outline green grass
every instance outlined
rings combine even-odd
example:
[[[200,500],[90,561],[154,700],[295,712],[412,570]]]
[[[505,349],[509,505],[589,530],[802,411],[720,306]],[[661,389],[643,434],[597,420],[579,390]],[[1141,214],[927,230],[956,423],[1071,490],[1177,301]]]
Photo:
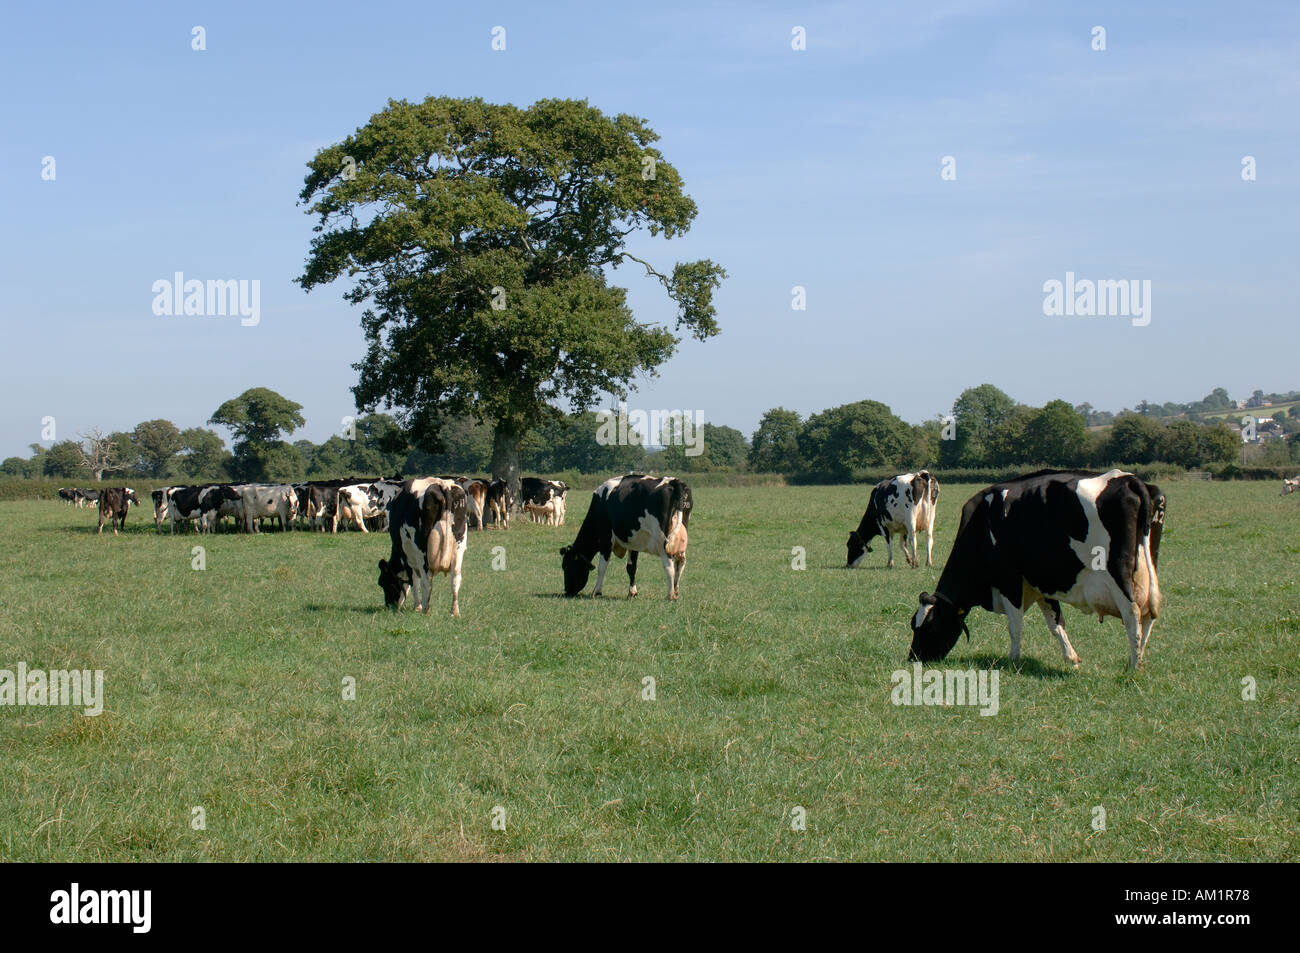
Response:
[[[626,601],[623,563],[612,565],[604,600],[560,600],[559,546],[571,540],[586,508],[586,492],[575,491],[566,528],[525,525],[470,535],[460,620],[450,619],[447,578],[436,580],[433,616],[383,611],[375,562],[388,551],[387,535],[156,536],[148,512],[133,509],[123,537],[93,536],[94,516],[52,502],[0,503],[0,667],[104,669],[108,711],[96,718],[63,708],[0,708],[0,859],[25,861],[122,860],[1269,860],[1296,859],[1300,795],[1300,584],[1300,507],[1270,484],[1171,482],[1160,574],[1166,602],[1142,673],[1129,674],[1123,629],[1067,608],[1066,625],[1084,666],[1072,672],[1037,614],[1027,619],[1021,670],[1008,666],[1005,620],[976,610],[971,631],[941,668],[1000,668],[1000,714],[982,718],[975,708],[894,707],[889,676],[903,664],[917,592],[934,587],[970,486],[944,486],[934,568],[886,570],[881,547],[856,571],[843,570],[845,540],[865,507],[865,487],[698,489],[681,602],[667,604],[661,567],[643,559],[639,600]],[[191,546],[207,546],[207,571],[191,570]],[[807,571],[791,570],[791,547],[807,547]],[[807,831],[791,831],[792,807],[807,809]],[[1257,679],[1258,700],[1242,701],[1242,677]],[[357,701],[341,700],[343,677],[357,678]],[[490,570],[495,545],[506,547],[507,570]],[[1089,827],[1096,805],[1108,811],[1104,833]],[[205,808],[207,830],[190,829],[192,807]],[[641,700],[643,677],[657,680],[657,700]],[[496,805],[506,808],[506,831],[490,827]]]

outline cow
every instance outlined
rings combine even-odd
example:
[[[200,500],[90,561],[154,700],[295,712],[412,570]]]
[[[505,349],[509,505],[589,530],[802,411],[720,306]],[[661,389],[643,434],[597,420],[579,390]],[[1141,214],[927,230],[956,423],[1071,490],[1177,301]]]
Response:
[[[369,495],[370,484],[355,484],[347,486],[339,486],[338,491],[336,524],[350,520],[364,533],[369,533],[365,520],[378,515],[378,511],[372,502]]]
[[[1290,479],[1284,478],[1284,482],[1281,494],[1284,496],[1293,492],[1300,492],[1300,476]]]
[[[916,541],[917,533],[924,531],[927,537],[927,566],[933,566],[932,550],[939,484],[932,474],[925,469],[880,481],[871,491],[866,509],[857,529],[850,534],[847,545],[847,568],[856,568],[871,550],[870,541],[877,536],[884,536],[888,554],[887,567],[893,568],[892,539],[895,534],[904,536],[903,552],[908,565],[919,569]]]
[[[184,488],[180,486],[169,486],[153,490],[151,494],[156,529],[160,534],[163,521],[169,521],[168,502],[169,495],[172,491]]]
[[[70,505],[76,504],[76,489],[59,488],[58,495],[60,500]]]
[[[101,495],[99,490],[93,489],[82,489],[78,488],[73,490],[78,508],[83,508],[88,504],[97,504]]]
[[[388,523],[388,508],[392,502],[400,493],[404,485],[404,480],[382,479],[369,485],[367,492],[372,508],[376,511],[376,528],[386,530]]]
[[[524,505],[524,509],[528,512],[535,522],[540,522],[550,525],[558,525],[557,520],[558,498],[554,498],[543,504],[529,502]]]
[[[486,521],[486,502],[488,486],[487,481],[475,479],[463,478],[455,482],[465,491],[467,498],[467,516],[470,529],[483,529]]]
[[[521,498],[518,505],[522,511],[530,512],[535,522],[543,521],[535,510],[529,510],[529,504],[543,506],[551,500],[556,500],[555,515],[555,525],[563,525],[565,512],[565,496],[569,487],[563,481],[551,481],[527,477],[521,479]]]
[[[590,506],[573,544],[561,549],[565,596],[576,598],[584,589],[592,569],[592,557],[600,556],[594,597],[601,596],[604,578],[611,551],[621,559],[626,553],[630,598],[637,596],[635,577],[638,552],[651,553],[660,557],[667,577],[669,600],[678,600],[680,579],[684,568],[688,538],[687,528],[693,503],[689,486],[680,479],[631,474],[609,479],[594,491]]]
[[[290,531],[297,512],[297,495],[290,485],[246,485],[239,488],[245,532],[259,533],[258,520],[265,518],[278,518],[283,531]]]
[[[496,479],[488,483],[487,490],[487,508],[493,519],[494,524],[503,529],[508,529],[508,520],[512,499],[508,482],[504,480]]]
[[[176,487],[169,488],[166,494],[165,507],[171,527],[171,533],[175,534],[177,522],[193,522],[200,533],[212,530],[223,493],[221,486],[214,484]]]
[[[339,486],[312,484],[307,487],[306,517],[316,529],[323,532],[328,521],[331,533],[337,532],[339,491]]]
[[[379,581],[387,608],[395,610],[402,605],[414,587],[416,608],[430,614],[433,575],[446,572],[451,578],[452,599],[451,616],[460,616],[458,598],[468,534],[467,499],[463,489],[452,481],[429,477],[407,481],[389,508],[390,558],[378,560]]]
[[[933,594],[922,592],[911,623],[913,635],[908,661],[934,662],[946,656],[966,628],[966,616],[975,605],[1007,616],[1012,662],[1019,659],[1023,616],[1028,607],[1037,603],[1066,660],[1077,667],[1081,662],[1064,629],[1060,603],[1122,620],[1130,643],[1130,669],[1140,668],[1161,601],[1157,570],[1159,543],[1165,519],[1166,498],[1159,488],[1117,468],[1104,473],[1045,470],[991,486],[975,494],[965,504],[954,546]]]
[[[125,518],[132,503],[139,505],[139,501],[133,489],[126,487],[121,488],[106,488],[98,493],[99,520],[97,533],[101,533],[105,520],[109,521],[114,536],[118,535],[119,528],[124,529]]]

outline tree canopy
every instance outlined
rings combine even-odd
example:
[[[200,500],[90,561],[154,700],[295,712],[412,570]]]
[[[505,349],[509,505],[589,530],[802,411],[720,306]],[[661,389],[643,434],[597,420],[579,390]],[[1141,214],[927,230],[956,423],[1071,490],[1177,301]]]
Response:
[[[602,391],[624,397],[637,375],[652,373],[674,353],[682,330],[703,341],[719,332],[712,296],[726,272],[708,259],[659,268],[627,250],[628,237],[639,231],[671,239],[687,232],[698,211],[678,172],[653,145],[659,138],[643,119],[628,115],[607,116],[582,100],[542,100],[528,108],[435,96],[418,103],[392,100],[363,127],[313,157],[299,198],[318,222],[300,283],[305,291],[348,276],[347,300],[361,306],[367,349],[353,393],[359,408],[391,407],[418,447],[441,450],[441,430],[449,418],[464,414],[494,425],[493,475],[516,480],[520,438],[566,402],[580,411],[593,406]],[[627,305],[625,289],[607,284],[607,271],[630,263],[661,284],[677,308],[675,329],[636,321]]]

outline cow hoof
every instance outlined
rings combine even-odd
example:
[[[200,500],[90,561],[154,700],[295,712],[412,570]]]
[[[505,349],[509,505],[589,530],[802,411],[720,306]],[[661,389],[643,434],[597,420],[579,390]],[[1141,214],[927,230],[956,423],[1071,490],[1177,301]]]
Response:
[[[635,598],[638,594],[636,588],[629,589],[628,598],[630,599]]]

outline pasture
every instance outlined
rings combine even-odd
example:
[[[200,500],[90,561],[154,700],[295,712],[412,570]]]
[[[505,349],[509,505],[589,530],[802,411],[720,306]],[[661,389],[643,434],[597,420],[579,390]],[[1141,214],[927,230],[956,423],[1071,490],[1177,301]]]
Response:
[[[0,707],[0,859],[11,861],[552,860],[1262,861],[1300,856],[1300,506],[1273,483],[1162,482],[1170,500],[1159,573],[1166,602],[1142,673],[1129,673],[1123,628],[1067,608],[1065,624],[1084,664],[1072,671],[1036,611],[1027,620],[1020,669],[1008,665],[1005,619],[975,610],[970,634],[938,668],[1000,670],[1000,712],[984,718],[975,707],[898,707],[891,703],[891,672],[903,668],[918,592],[934,588],[971,486],[942,486],[934,567],[885,569],[883,540],[858,570],[844,570],[845,542],[866,506],[867,486],[697,488],[681,602],[669,605],[658,561],[641,559],[638,600],[627,601],[624,563],[612,563],[603,599],[562,600],[558,549],[575,536],[597,478],[571,490],[567,525],[558,529],[514,521],[510,530],[470,533],[459,619],[450,619],[448,578],[436,577],[431,616],[384,610],[375,565],[388,551],[388,534],[156,535],[148,507],[132,508],[123,537],[94,536],[94,516],[53,502],[0,502],[0,668],[103,669],[107,710],[96,718],[65,708]],[[193,545],[206,547],[206,570],[191,569]],[[791,569],[794,546],[806,547],[807,569]],[[790,829],[794,807],[806,809],[806,831]],[[1241,680],[1256,679],[1257,699],[1243,701]],[[505,570],[492,570],[493,546],[504,546]],[[344,678],[356,678],[356,700],[342,699]],[[1106,830],[1092,829],[1096,806],[1106,809]],[[642,700],[644,677],[655,679],[655,700]],[[491,827],[496,806],[505,808],[505,831]],[[202,807],[207,829],[192,829],[193,808]]]

